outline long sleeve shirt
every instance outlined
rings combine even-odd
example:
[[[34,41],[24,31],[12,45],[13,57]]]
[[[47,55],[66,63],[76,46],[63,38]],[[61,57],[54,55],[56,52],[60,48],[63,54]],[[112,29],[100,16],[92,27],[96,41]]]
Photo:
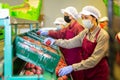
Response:
[[[66,39],[66,32],[69,30],[73,32],[75,37],[77,34],[78,36],[79,32],[83,31],[84,27],[81,25],[76,21],[73,23],[68,25],[67,27],[60,30],[50,30],[48,35],[53,38],[58,39]]]
[[[101,29],[99,33],[96,42],[97,40],[97,44],[92,54],[88,59],[84,60],[81,61],[81,62],[73,64],[72,66],[75,71],[78,70],[83,70],[92,68],[96,66],[101,60],[101,59],[107,55],[108,55],[109,41],[109,36],[107,32],[105,30]],[[87,39],[91,41],[94,41],[96,33],[97,33],[100,28],[101,27],[97,27],[94,31],[90,32],[89,31],[88,29],[83,30],[82,32],[75,37],[71,39],[67,40],[60,39],[56,40],[55,44],[64,48],[68,48],[68,49],[77,47],[81,47],[82,45],[83,39],[87,33]]]

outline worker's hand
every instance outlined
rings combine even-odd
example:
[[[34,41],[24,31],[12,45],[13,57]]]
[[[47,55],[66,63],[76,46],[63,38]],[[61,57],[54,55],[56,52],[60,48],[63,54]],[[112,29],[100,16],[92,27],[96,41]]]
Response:
[[[72,66],[71,65],[60,69],[58,73],[59,76],[63,76],[68,74],[72,72],[73,70]]]
[[[48,31],[42,30],[44,31],[41,31],[40,35],[47,36],[48,35]]]
[[[53,45],[55,43],[55,39],[54,39],[50,37],[48,39],[47,37],[44,41],[44,44],[47,45]]]
[[[41,29],[37,31],[38,36],[39,35],[46,36],[48,35],[48,31],[46,30],[41,30]]]

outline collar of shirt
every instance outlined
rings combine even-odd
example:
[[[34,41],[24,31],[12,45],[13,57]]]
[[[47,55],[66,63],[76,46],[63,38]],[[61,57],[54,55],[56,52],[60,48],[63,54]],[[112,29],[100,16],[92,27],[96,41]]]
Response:
[[[69,25],[70,30],[71,29],[73,28],[73,26],[78,22],[76,21],[72,23]]]
[[[100,28],[99,26],[97,27],[91,32],[90,33],[88,29],[87,34],[87,35],[89,38],[89,39],[93,38],[91,39],[95,38],[95,37],[97,33]]]

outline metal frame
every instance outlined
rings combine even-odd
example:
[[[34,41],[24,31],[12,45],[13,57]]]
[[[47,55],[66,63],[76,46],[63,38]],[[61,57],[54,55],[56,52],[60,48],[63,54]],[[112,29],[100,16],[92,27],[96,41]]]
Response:
[[[12,46],[13,48],[12,43],[11,32],[10,17],[9,16],[5,18],[3,18],[1,19],[0,17],[0,26],[4,26],[5,31],[5,35],[4,42],[5,42],[4,47],[4,80],[44,80],[43,77],[44,76],[36,76],[38,75],[32,76],[13,76],[12,70],[13,72],[13,67],[12,58],[13,60],[12,51]]]
[[[19,25],[29,25],[30,31],[33,30],[33,24],[36,24],[36,29],[39,29],[39,23],[14,23],[16,24],[12,23],[11,25],[14,25],[15,29],[15,35],[17,35],[18,24]]]

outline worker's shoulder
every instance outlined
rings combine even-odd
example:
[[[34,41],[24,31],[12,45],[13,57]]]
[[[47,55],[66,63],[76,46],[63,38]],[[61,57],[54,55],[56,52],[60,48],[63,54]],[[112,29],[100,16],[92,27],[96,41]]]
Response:
[[[109,35],[107,31],[103,29],[101,29],[100,34],[101,37],[109,38]]]
[[[84,29],[84,27],[80,24],[78,23],[74,25],[74,28],[79,29]]]
[[[79,34],[80,36],[84,36],[88,31],[89,30],[85,28],[85,29],[80,32]]]
[[[108,32],[105,30],[101,28],[101,32],[100,30],[101,34],[106,35],[108,35]]]
[[[75,27],[82,26],[79,22],[76,22],[74,25]]]

